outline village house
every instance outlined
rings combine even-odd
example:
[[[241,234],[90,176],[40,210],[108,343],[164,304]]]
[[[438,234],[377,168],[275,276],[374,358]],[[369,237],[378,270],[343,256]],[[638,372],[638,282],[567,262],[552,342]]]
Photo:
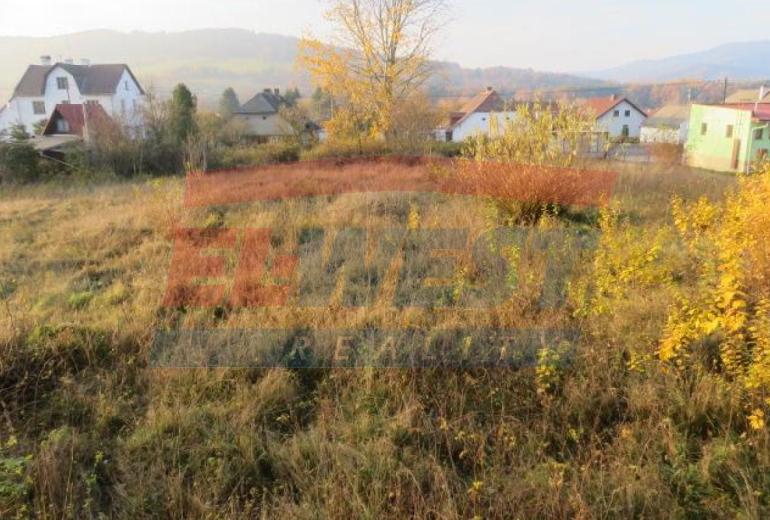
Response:
[[[652,116],[645,120],[641,127],[640,142],[650,144],[660,143],[682,145],[687,141],[689,127],[690,109],[690,105],[667,105],[655,112]]]
[[[257,94],[235,111],[233,115],[235,120],[243,122],[246,130],[246,135],[261,141],[267,141],[291,136],[295,133],[290,124],[281,117],[280,108],[286,104],[286,100],[280,95],[280,89],[267,89]]]
[[[493,121],[501,130],[504,126],[505,122],[514,119],[516,114],[512,107],[507,107],[504,101],[492,87],[487,87],[487,89],[479,93],[470,100],[457,112],[452,112],[449,116],[446,124],[435,130],[435,139],[444,142],[461,142],[475,135],[488,135]]]
[[[23,125],[27,133],[34,134],[37,125],[41,125],[50,119],[55,107],[64,104],[99,104],[107,115],[131,131],[140,131],[142,124],[142,106],[145,92],[126,64],[91,64],[86,60],[76,65],[70,59],[62,63],[52,63],[50,56],[42,56],[40,65],[30,65],[15,88],[12,98],[0,113],[0,132],[6,132],[16,125]]]
[[[710,105],[696,104],[692,106],[689,125],[690,129],[686,147],[687,161],[690,166],[726,172],[748,172],[753,162],[767,157],[770,146],[770,103],[738,103],[734,104]]]
[[[609,138],[614,140],[625,139],[640,139],[642,123],[647,119],[647,114],[637,106],[626,98],[614,95],[609,97],[588,99],[584,101],[585,108],[595,117],[597,130],[605,132]]]

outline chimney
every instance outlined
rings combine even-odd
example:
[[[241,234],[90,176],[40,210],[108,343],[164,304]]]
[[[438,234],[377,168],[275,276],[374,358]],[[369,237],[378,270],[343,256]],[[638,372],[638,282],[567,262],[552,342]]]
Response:
[[[279,88],[274,88],[274,93],[277,97],[278,96],[280,95],[280,91]]]
[[[90,59],[85,58],[81,58],[80,63],[81,65],[86,66],[90,66],[90,63],[91,65]]]
[[[766,86],[762,85],[759,92],[759,96],[754,108],[755,111],[758,110],[758,105],[762,102],[765,95],[765,87]]]
[[[611,100],[614,101],[618,100],[617,99],[617,94],[613,93],[611,96]]]
[[[487,85],[486,90],[489,92],[493,91],[493,87],[492,86],[488,86]]]
[[[267,93],[268,94],[272,93],[272,90],[269,88],[265,88],[264,90],[263,88],[263,93]]]
[[[40,61],[41,65],[46,66],[50,66],[52,61],[52,60],[50,55],[43,55],[41,56],[40,57]]]
[[[66,64],[70,64],[70,65],[74,64],[74,60],[72,58],[68,58],[64,60],[65,65]]]

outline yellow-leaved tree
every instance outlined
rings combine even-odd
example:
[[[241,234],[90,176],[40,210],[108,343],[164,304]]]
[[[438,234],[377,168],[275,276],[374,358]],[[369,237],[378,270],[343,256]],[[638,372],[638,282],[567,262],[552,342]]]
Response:
[[[327,44],[309,36],[300,41],[299,64],[309,71],[315,84],[333,97],[336,102],[332,116],[325,126],[331,137],[374,137],[395,138],[398,133],[398,108],[418,93],[433,71],[430,61],[432,40],[443,23],[446,10],[445,0],[328,0],[327,18],[335,30],[333,40]]]

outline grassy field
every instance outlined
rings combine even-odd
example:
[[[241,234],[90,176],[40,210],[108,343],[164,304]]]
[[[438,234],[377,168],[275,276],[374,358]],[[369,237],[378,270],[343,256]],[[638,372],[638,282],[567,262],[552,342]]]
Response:
[[[423,229],[462,228],[479,233],[490,226],[489,204],[470,197],[422,194],[351,194],[206,208],[183,208],[183,178],[86,185],[49,184],[3,189],[0,210],[0,516],[25,518],[152,517],[189,518],[407,518],[577,518],[764,517],[770,510],[770,454],[766,432],[750,429],[737,390],[709,371],[678,373],[657,362],[655,356],[675,296],[696,282],[683,266],[681,247],[673,237],[671,198],[723,200],[736,181],[729,176],[654,166],[611,165],[620,172],[610,210],[583,210],[580,219],[544,218],[536,227],[598,229],[606,239],[601,247],[614,254],[601,266],[594,251],[582,252],[565,307],[545,313],[535,306],[541,277],[538,258],[525,259],[532,275],[506,303],[473,316],[438,306],[424,309],[394,308],[384,296],[365,309],[345,309],[334,297],[326,308],[302,312],[293,308],[213,309],[167,308],[163,301],[176,227],[239,228],[270,227],[288,235],[304,226]],[[579,329],[582,337],[568,364],[559,361],[557,350],[542,349],[535,364],[517,369],[373,369],[154,368],[148,361],[155,330],[179,327],[194,329],[250,328],[257,323],[316,328],[392,326],[426,329],[476,325],[523,327],[565,326]],[[606,293],[590,295],[602,272],[619,276]],[[388,295],[399,267],[389,267],[382,287]]]

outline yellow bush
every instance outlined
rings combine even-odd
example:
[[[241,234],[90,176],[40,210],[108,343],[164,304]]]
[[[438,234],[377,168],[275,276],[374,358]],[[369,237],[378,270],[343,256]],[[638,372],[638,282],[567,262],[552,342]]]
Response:
[[[659,349],[659,358],[683,367],[698,346],[711,341],[719,345],[715,368],[722,371],[728,379],[738,381],[751,391],[770,390],[770,240],[770,212],[767,205],[770,200],[770,167],[757,175],[740,179],[739,188],[721,204],[713,204],[704,199],[689,205],[676,198],[673,203],[674,224],[686,247],[690,266],[700,282],[690,294],[680,296],[678,304],[672,309]]]

